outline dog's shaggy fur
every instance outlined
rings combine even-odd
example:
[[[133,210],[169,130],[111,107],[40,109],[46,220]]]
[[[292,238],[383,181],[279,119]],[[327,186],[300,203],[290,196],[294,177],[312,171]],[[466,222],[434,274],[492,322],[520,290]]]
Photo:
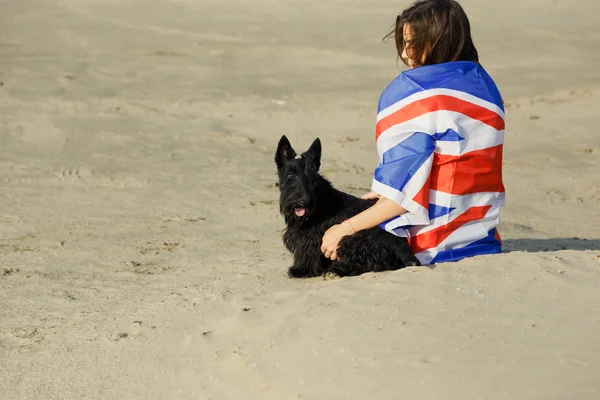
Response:
[[[368,272],[400,269],[406,266],[415,266],[419,264],[405,238],[395,236],[378,227],[361,231],[341,239],[337,253],[339,258],[335,261],[325,258],[321,251],[322,238],[327,229],[346,220],[373,205],[374,201],[364,200],[337,190],[319,173],[321,154],[321,144],[318,137],[306,152],[298,156],[284,135],[279,142],[275,157],[279,177],[280,199],[280,209],[287,226],[283,234],[283,242],[294,257],[294,263],[289,269],[289,276],[299,278],[313,277],[333,273],[340,276],[352,276]]]

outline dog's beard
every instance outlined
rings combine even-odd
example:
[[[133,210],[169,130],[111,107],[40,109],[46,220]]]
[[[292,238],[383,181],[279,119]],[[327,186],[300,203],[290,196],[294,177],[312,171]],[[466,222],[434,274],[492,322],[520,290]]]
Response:
[[[299,191],[289,191],[283,190],[280,196],[280,206],[281,214],[291,221],[301,222],[308,219],[313,213],[315,204],[314,199],[309,196],[303,196]]]

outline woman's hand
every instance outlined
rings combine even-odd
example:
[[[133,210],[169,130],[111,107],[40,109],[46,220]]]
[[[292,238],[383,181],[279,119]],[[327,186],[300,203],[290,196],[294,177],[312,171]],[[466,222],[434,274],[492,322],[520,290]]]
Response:
[[[379,198],[377,203],[346,221],[341,224],[335,225],[328,229],[323,236],[321,250],[325,257],[333,260],[337,260],[337,250],[342,237],[350,235],[359,231],[375,227],[385,221],[403,214],[407,212],[407,210],[392,200],[373,194],[374,198]],[[364,195],[369,197],[371,193]]]
[[[347,221],[340,224],[334,225],[326,231],[323,237],[322,242],[321,250],[325,257],[333,260],[337,260],[337,250],[339,246],[339,243],[342,237],[351,235],[355,232]]]
[[[366,200],[371,200],[375,199],[379,200],[381,197],[381,195],[375,192],[371,191],[371,192],[365,194],[361,196],[361,199]]]

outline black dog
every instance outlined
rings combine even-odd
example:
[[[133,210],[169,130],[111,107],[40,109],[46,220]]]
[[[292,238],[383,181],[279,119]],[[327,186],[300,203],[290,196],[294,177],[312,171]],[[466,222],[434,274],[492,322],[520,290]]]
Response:
[[[294,263],[289,269],[289,276],[299,278],[320,276],[332,272],[340,276],[352,276],[368,272],[400,269],[406,266],[415,266],[419,264],[405,238],[401,238],[391,234],[378,227],[361,231],[341,239],[337,253],[339,258],[335,261],[325,258],[321,251],[322,238],[327,229],[346,220],[373,205],[374,201],[364,200],[337,190],[319,173],[321,154],[321,144],[318,137],[306,152],[298,157],[286,136],[281,136],[275,156],[275,162],[278,170],[280,194],[280,209],[287,226],[283,235],[283,242],[294,257]]]

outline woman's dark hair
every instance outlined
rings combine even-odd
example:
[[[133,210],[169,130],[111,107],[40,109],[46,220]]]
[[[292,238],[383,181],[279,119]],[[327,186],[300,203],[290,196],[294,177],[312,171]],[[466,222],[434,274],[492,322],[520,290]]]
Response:
[[[401,57],[405,48],[410,58],[416,62],[418,66],[437,64],[454,61],[470,61],[478,63],[478,53],[472,41],[469,21],[463,9],[456,0],[421,0],[416,2],[397,16],[394,28],[385,36],[384,40],[394,37],[398,55],[407,66],[407,60]],[[407,43],[403,35],[404,25],[409,24],[412,34],[411,40]]]

